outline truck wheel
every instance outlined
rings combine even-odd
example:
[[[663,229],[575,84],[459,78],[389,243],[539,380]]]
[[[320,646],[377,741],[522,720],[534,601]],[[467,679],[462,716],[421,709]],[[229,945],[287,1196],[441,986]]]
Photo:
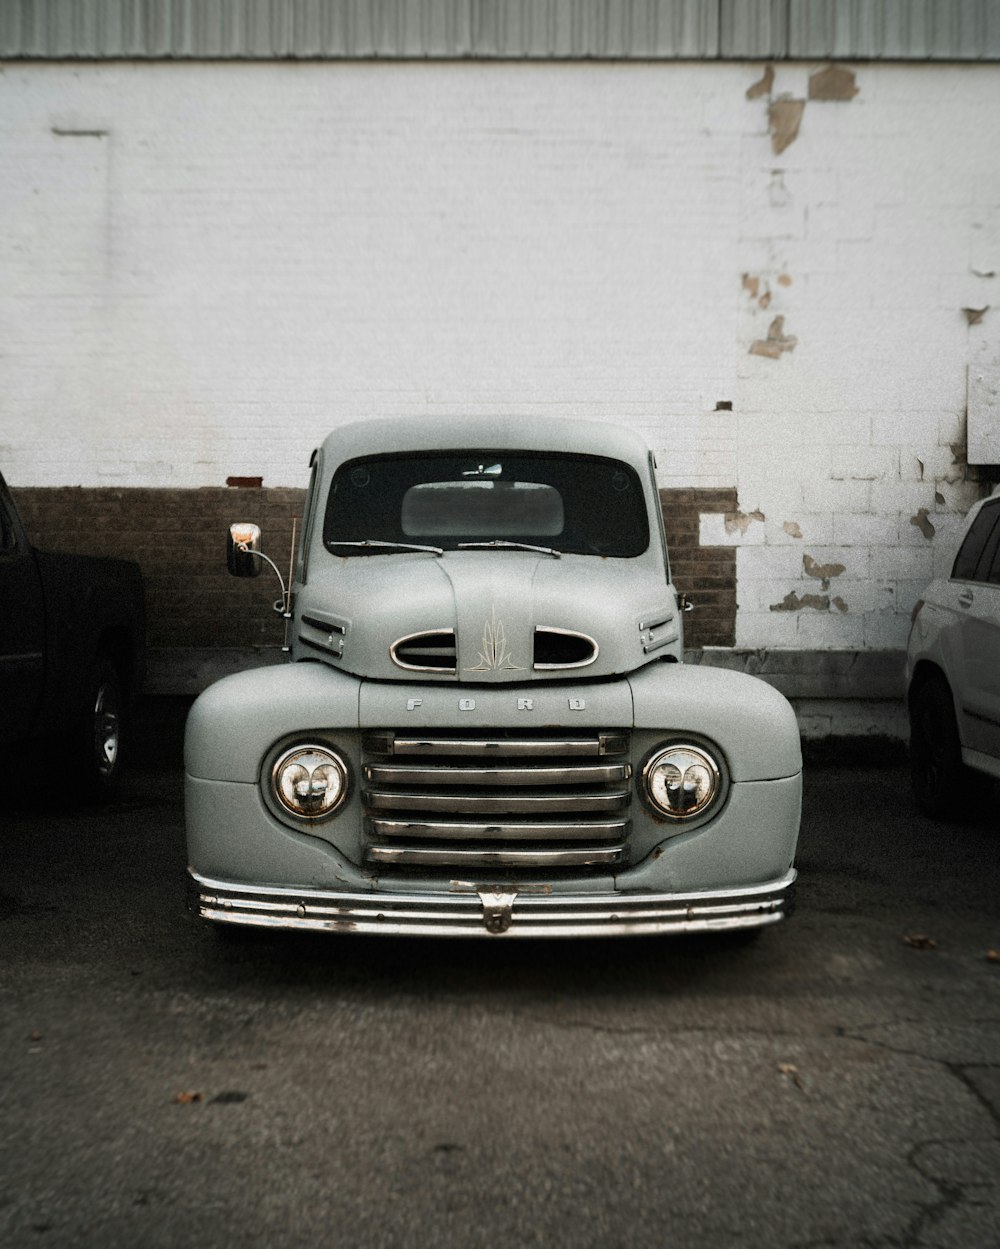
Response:
[[[960,740],[951,692],[945,681],[938,677],[931,677],[919,684],[910,696],[910,767],[912,788],[917,804],[922,811],[936,819],[957,819],[967,811],[973,786],[971,775],[962,761]]]
[[[76,737],[74,752],[80,780],[87,797],[97,800],[110,798],[115,792],[119,778],[123,711],[121,684],[116,668],[110,660],[103,658],[95,663],[87,689],[86,701]]]

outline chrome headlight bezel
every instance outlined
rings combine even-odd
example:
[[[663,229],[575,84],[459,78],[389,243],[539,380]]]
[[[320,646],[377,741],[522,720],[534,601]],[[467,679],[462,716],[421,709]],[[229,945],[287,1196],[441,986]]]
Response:
[[[279,752],[267,770],[268,799],[282,817],[303,825],[315,825],[333,817],[344,805],[350,791],[350,772],[346,761],[338,751],[328,744],[312,740],[295,742]],[[330,795],[331,784],[336,791]]]
[[[655,817],[677,825],[701,822],[718,810],[728,789],[725,768],[716,751],[704,744],[684,739],[661,743],[650,752],[642,766],[639,778],[639,792],[645,804]]]

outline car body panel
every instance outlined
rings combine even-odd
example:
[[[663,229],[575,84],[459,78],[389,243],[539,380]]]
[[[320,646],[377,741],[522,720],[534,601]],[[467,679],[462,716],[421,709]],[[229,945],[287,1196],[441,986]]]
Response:
[[[5,714],[0,722],[0,741],[12,742],[31,737],[65,733],[86,714],[94,674],[103,658],[113,662],[125,697],[130,703],[139,693],[145,668],[145,609],[143,583],[138,565],[131,561],[72,553],[52,552],[32,548],[5,482],[0,476],[0,507],[5,538],[0,553],[0,696]]]
[[[971,509],[957,547],[951,577],[935,579],[924,591],[922,604],[915,617],[907,648],[907,682],[911,695],[916,683],[932,673],[945,680],[952,695],[964,763],[980,771],[1000,776],[1000,489]],[[971,561],[967,554],[974,527],[986,521],[989,531]]]

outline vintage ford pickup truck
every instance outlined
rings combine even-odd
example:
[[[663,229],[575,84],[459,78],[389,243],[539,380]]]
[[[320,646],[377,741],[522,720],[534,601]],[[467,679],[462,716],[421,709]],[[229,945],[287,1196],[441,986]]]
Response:
[[[31,738],[42,738],[59,746],[51,756],[47,782],[62,799],[110,797],[120,775],[122,730],[141,683],[145,660],[145,617],[143,585],[139,567],[132,561],[38,550],[32,546],[4,480],[0,479],[0,743],[12,748]]]
[[[789,910],[800,812],[801,752],[795,716],[783,696],[755,677],[683,662],[682,599],[671,582],[652,456],[640,438],[616,426],[580,420],[373,420],[341,426],[315,452],[292,582],[285,597],[291,662],[226,677],[203,692],[189,714],[185,745],[189,864],[198,914],[218,924],[389,934],[587,935],[749,930],[779,921]],[[239,576],[259,572],[264,560],[256,526],[232,526],[229,569]]]

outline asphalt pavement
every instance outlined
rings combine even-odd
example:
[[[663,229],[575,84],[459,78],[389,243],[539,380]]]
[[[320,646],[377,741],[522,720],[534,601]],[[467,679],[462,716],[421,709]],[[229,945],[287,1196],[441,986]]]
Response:
[[[31,759],[0,804],[3,855],[0,876],[0,1243],[4,1246],[431,1246],[438,1249],[534,1245],[738,1249],[992,1249],[1000,1240],[1000,833],[995,796],[965,825],[940,825],[914,812],[903,766],[808,766],[795,917],[735,949],[695,940],[645,938],[543,942],[272,935],[226,941],[186,914],[180,740],[169,718],[139,744],[121,799],[105,810],[74,807],[61,791],[57,759]]]

